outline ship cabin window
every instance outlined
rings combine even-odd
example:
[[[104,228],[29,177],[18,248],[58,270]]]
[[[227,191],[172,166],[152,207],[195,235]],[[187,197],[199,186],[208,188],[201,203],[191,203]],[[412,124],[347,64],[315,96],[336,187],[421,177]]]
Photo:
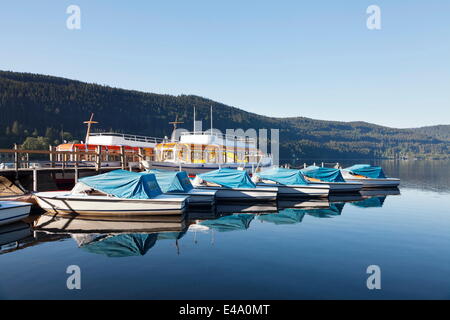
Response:
[[[206,154],[208,164],[209,163],[216,163],[217,161],[217,157],[218,155],[215,150],[208,150]]]
[[[203,159],[203,155],[202,151],[194,151],[192,152],[191,153],[191,162],[195,163],[196,162],[202,161]]]
[[[174,154],[173,156],[173,150],[169,149],[171,150],[164,150],[163,153],[163,157],[162,159],[163,161],[168,160],[174,160],[173,158]]]

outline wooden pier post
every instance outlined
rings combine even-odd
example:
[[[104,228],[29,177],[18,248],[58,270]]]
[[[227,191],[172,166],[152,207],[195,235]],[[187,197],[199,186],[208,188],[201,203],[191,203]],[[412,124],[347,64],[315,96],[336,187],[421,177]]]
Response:
[[[125,148],[124,146],[120,146],[120,158],[121,166],[122,170],[125,170],[126,166],[125,159],[126,161],[125,156]]]
[[[100,145],[96,147],[96,170],[97,172],[101,170],[101,147]]]
[[[19,161],[18,148],[17,144],[14,144],[14,151],[15,149],[14,156],[14,162],[15,170],[18,171],[19,167]]]
[[[37,170],[35,167],[33,170],[33,192],[37,192],[38,190],[38,177]]]
[[[79,174],[78,169],[77,163],[76,165],[75,163],[74,174],[74,180],[75,184],[78,183]]]
[[[139,147],[138,152],[139,169],[139,170],[143,170],[143,166],[142,162],[144,159],[144,151],[142,147]]]
[[[55,166],[54,162],[55,158],[54,160],[53,147],[51,146],[49,146],[49,151],[50,151],[49,155],[50,165],[52,168]]]

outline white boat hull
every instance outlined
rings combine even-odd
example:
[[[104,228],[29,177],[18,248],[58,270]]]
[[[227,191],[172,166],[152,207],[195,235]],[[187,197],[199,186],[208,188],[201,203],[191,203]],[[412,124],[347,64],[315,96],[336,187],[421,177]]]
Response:
[[[230,188],[207,186],[199,186],[198,189],[217,190],[216,196],[215,196],[218,201],[252,201],[256,202],[265,201],[276,201],[278,194],[278,188],[276,187],[238,188]]]
[[[278,209],[281,209],[280,210],[289,208],[296,209],[312,209],[329,208],[330,204],[328,200],[326,199],[312,199],[296,200],[292,200],[286,199],[284,200],[278,201]]]
[[[273,186],[275,185],[278,189],[278,196],[281,198],[300,198],[311,197],[318,198],[327,197],[329,194],[330,187],[326,185],[284,185],[273,183],[268,183],[262,182],[257,184],[258,187]]]
[[[217,192],[216,190],[207,190],[194,188],[188,192],[169,192],[168,194],[178,195],[189,196],[188,200],[188,205],[191,206],[210,206],[214,205],[215,201],[215,197]]]
[[[360,182],[339,182],[313,181],[309,181],[307,182],[311,185],[328,185],[330,189],[329,193],[354,193],[358,192],[363,188],[363,184]]]
[[[87,219],[84,217],[67,217],[44,214],[35,221],[34,226],[36,230],[55,233],[79,233],[83,234],[94,233],[133,233],[166,232],[182,232],[185,228],[185,221],[174,216],[158,217],[154,216],[140,217],[126,217],[110,219],[111,218],[103,218]]]
[[[0,201],[0,225],[10,224],[14,222],[19,221],[29,216],[32,204],[23,202],[11,201]]]
[[[66,192],[42,192],[35,194],[39,206],[46,211],[61,214],[73,214],[97,216],[126,215],[165,215],[180,214],[184,211],[187,197],[174,195],[172,196],[161,195],[151,199],[126,199],[103,196],[72,195]]]
[[[351,177],[353,178],[346,178],[345,180],[349,182],[357,182],[362,183],[364,189],[365,188],[393,188],[398,187],[400,183],[400,179],[394,178],[375,179],[369,178],[355,178]]]

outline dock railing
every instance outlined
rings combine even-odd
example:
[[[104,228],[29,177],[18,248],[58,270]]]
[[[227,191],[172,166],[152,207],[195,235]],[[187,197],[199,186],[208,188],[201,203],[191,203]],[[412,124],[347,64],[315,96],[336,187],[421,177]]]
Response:
[[[161,138],[145,136],[126,134],[117,133],[109,132],[99,132],[95,133],[90,133],[89,137],[96,136],[111,136],[123,138],[124,140],[140,142],[144,142],[153,143],[157,144],[163,142],[163,139]]]
[[[48,168],[58,168],[63,169],[86,167],[94,167],[98,172],[102,167],[102,163],[104,163],[103,157],[107,159],[110,156],[119,156],[120,160],[120,167],[123,169],[128,169],[128,160],[129,156],[137,157],[139,161],[144,159],[145,155],[143,148],[138,148],[138,150],[127,150],[122,146],[119,152],[108,150],[102,150],[101,146],[98,146],[95,151],[56,151],[54,147],[50,146],[48,150],[37,150],[19,149],[16,145],[14,149],[0,149],[0,159],[11,159],[12,162],[0,162],[0,173],[3,169],[7,171],[16,170],[14,171]],[[47,155],[49,160],[33,160],[32,156],[42,157]],[[90,156],[91,160],[83,160],[82,157]]]

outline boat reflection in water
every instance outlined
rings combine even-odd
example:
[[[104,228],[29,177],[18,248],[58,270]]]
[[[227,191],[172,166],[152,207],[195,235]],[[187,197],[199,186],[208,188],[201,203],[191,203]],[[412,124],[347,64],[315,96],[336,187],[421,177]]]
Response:
[[[34,226],[35,230],[47,233],[68,234],[74,239],[79,248],[91,253],[102,254],[111,257],[124,257],[145,255],[156,243],[159,240],[169,239],[174,240],[178,251],[178,241],[185,234],[186,228],[185,221],[183,216],[154,216],[134,217],[130,216],[97,218],[80,216],[72,217],[45,214],[35,221]]]
[[[80,248],[88,252],[92,253],[105,255],[109,257],[118,257],[141,256],[145,255],[156,243],[158,240],[169,239],[175,240],[177,242],[184,234],[184,232],[165,232],[163,233],[141,233],[119,234],[72,234],[72,237],[77,243]]]
[[[281,211],[275,214],[267,214],[259,216],[258,219],[259,220],[263,222],[267,222],[272,223],[277,225],[284,224],[294,224],[302,222],[303,219],[305,215],[305,210],[303,209],[297,209],[289,208]]]
[[[393,189],[377,190],[365,190],[361,192],[361,194],[363,199],[360,201],[350,203],[356,207],[363,208],[380,208],[382,207],[387,196],[400,195],[400,192],[398,188],[391,188]]]
[[[89,253],[100,254],[109,257],[143,256],[161,240],[173,240],[179,254],[179,248],[178,241],[184,237],[187,231],[194,232],[194,243],[198,232],[210,233],[213,240],[215,232],[245,231],[249,229],[252,223],[256,218],[260,222],[278,225],[296,224],[304,222],[306,216],[322,218],[340,217],[347,201],[331,202],[324,200],[308,200],[298,202],[292,201],[237,204],[217,204],[214,210],[209,210],[189,212],[180,216],[129,216],[95,217],[79,216],[75,217],[45,214],[33,222],[33,230],[26,224],[20,226],[9,232],[0,230],[0,242],[3,246],[4,242],[12,243],[22,238],[35,239],[36,244],[44,239],[62,239],[70,237],[76,242],[79,248]],[[383,206],[387,196],[401,194],[398,190],[375,190],[363,191],[359,197],[347,202],[356,207],[363,208],[374,208]]]
[[[33,222],[31,217],[28,219],[11,224],[0,226],[0,255],[20,250],[37,245],[37,244],[60,240],[69,236],[65,235],[55,235],[51,234],[38,236],[32,227]]]
[[[0,253],[10,251],[18,248],[21,244],[25,240],[30,237],[32,237],[33,233],[30,224],[21,221],[11,224],[0,226]]]
[[[251,222],[256,216],[252,214],[242,213],[238,213],[236,214],[232,214],[227,216],[223,216],[219,218],[212,220],[206,220],[198,222],[197,224],[208,229],[214,230],[220,232],[224,232],[241,230],[245,230],[249,228]]]
[[[341,215],[344,207],[345,206],[345,202],[338,202],[334,203],[330,203],[330,207],[325,209],[314,209],[306,210],[306,214],[313,217],[320,218],[328,218]]]

